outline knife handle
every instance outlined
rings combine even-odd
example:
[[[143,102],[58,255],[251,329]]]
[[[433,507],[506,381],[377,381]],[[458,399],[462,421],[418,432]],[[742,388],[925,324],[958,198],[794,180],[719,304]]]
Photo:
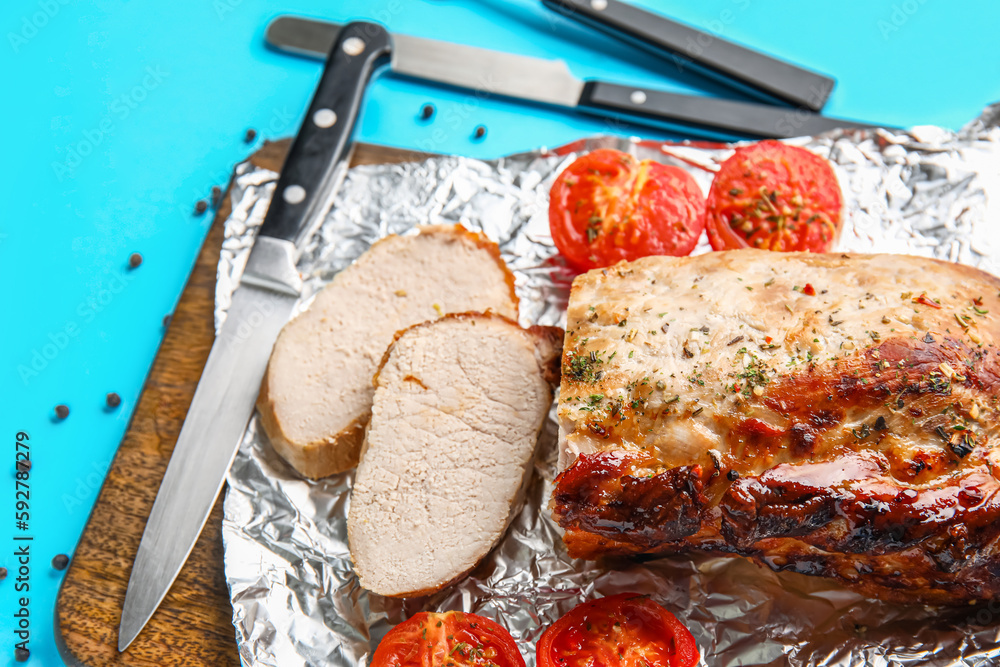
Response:
[[[717,35],[703,31],[617,0],[544,0],[545,4],[556,11],[636,44],[659,55],[666,55],[681,68],[688,68],[765,101],[778,101],[816,111],[822,109],[836,83],[834,79],[723,39]]]
[[[587,81],[579,101],[579,107],[612,112],[618,115],[633,116],[657,120],[676,127],[687,128],[709,128],[739,135],[763,138],[785,138],[813,135],[837,128],[850,128],[869,129],[876,126],[840,119],[827,117],[803,110],[715,98],[679,94],[597,81]]]
[[[344,156],[367,84],[373,72],[390,55],[391,39],[389,34],[380,24],[356,22],[347,25],[341,30],[330,52],[326,66],[299,131],[291,146],[259,234],[295,243],[300,240],[305,223],[316,218],[325,204],[335,180],[337,165]]]

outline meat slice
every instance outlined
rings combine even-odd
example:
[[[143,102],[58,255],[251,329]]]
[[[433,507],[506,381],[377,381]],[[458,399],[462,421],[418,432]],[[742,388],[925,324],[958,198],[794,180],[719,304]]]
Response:
[[[558,370],[561,330],[547,327],[520,328],[514,321],[496,315],[466,314],[445,317],[401,332],[386,354],[377,375],[373,408],[354,487],[348,519],[349,544],[355,569],[364,588],[385,596],[408,597],[436,591],[471,570],[498,542],[511,519],[518,497],[529,479],[538,435],[549,409]]]
[[[514,279],[501,258],[497,246],[484,237],[457,226],[424,226],[417,235],[387,237],[379,240],[317,295],[308,309],[286,325],[275,343],[257,402],[261,420],[275,450],[304,477],[321,478],[356,466],[365,425],[369,419],[373,390],[371,378],[396,331],[453,312],[489,310],[516,319],[518,303],[514,290]]]
[[[908,256],[774,253],[746,249],[687,258],[651,257],[577,277],[570,296],[559,409],[562,469],[551,505],[573,556],[591,558],[612,554],[699,552],[741,554],[771,568],[834,577],[867,595],[896,601],[957,604],[1000,596],[1000,447],[998,441],[1000,378],[1000,280],[970,267]]]

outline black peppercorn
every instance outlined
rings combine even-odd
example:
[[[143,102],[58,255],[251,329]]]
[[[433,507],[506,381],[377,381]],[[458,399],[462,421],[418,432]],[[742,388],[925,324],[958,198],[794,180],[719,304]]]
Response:
[[[32,465],[30,459],[19,459],[17,463],[16,467],[19,472],[30,472]]]
[[[198,200],[195,205],[195,213],[198,215],[204,214],[208,208],[208,203],[204,200]]]
[[[730,469],[727,474],[727,478],[731,481],[737,481],[740,477],[740,473],[736,470]]]
[[[246,131],[244,138],[244,142],[249,144],[255,140],[257,133],[255,129],[249,127]]]
[[[63,404],[55,406],[55,413],[58,418],[63,419],[67,418],[70,412],[69,407]]]
[[[163,317],[162,322],[162,326],[163,328],[167,328],[171,322],[172,316],[171,314],[168,314]]]
[[[423,120],[428,120],[434,115],[435,109],[433,104],[428,103],[423,105],[420,116]]]
[[[0,581],[4,580],[7,576],[7,569],[3,567],[0,567]]]
[[[17,662],[25,662],[29,659],[30,655],[30,651],[21,647],[15,649],[14,655]]]
[[[111,392],[106,395],[106,402],[107,406],[113,408],[118,407],[121,403],[121,398],[116,392]]]
[[[474,132],[474,136],[477,140],[483,138],[486,134],[486,130],[485,126],[480,125],[475,128]]]
[[[140,266],[143,262],[143,258],[141,254],[137,252],[133,252],[129,257],[128,263],[130,268],[136,268]]]
[[[65,554],[58,554],[52,559],[51,564],[54,569],[61,571],[66,569],[69,563],[69,557]]]

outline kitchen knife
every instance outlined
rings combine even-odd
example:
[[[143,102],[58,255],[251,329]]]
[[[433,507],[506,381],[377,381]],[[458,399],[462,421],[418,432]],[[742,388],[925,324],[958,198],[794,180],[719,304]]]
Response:
[[[674,93],[601,81],[583,81],[574,77],[563,61],[535,58],[394,33],[390,69],[400,75],[506,97],[564,107],[598,115],[650,121],[704,134],[704,127],[744,136],[780,138],[818,134],[836,128],[872,128],[870,124],[826,117],[804,110]],[[268,44],[279,50],[314,58],[324,58],[340,29],[339,24],[291,16],[275,18],[268,26],[265,37]]]
[[[835,84],[834,79],[726,40],[717,35],[701,31],[663,16],[618,0],[543,0],[544,4],[565,15],[614,35],[661,56],[666,55],[681,68],[689,68],[750,95],[769,102],[778,101],[816,111],[823,108]]]
[[[221,489],[252,411],[272,347],[303,287],[295,263],[301,247],[320,221],[346,167],[345,153],[366,86],[375,68],[385,61],[391,49],[390,37],[380,25],[359,22],[348,24],[328,46],[329,59],[301,127],[291,147],[224,324],[213,345],[143,533],[130,576],[119,631],[119,651],[123,651],[141,631],[170,588],[195,543]]]

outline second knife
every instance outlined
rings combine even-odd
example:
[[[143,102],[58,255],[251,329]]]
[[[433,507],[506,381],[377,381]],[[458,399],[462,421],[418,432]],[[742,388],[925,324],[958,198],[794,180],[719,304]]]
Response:
[[[680,94],[636,86],[576,78],[563,61],[542,59],[394,33],[391,69],[396,74],[494,95],[558,106],[598,115],[669,126],[705,136],[728,135],[765,138],[785,138],[817,134],[837,128],[872,128],[872,124],[827,117],[802,110],[715,98]],[[266,31],[266,42],[275,49],[324,60],[340,29],[339,24],[291,16],[283,16],[272,20]]]

